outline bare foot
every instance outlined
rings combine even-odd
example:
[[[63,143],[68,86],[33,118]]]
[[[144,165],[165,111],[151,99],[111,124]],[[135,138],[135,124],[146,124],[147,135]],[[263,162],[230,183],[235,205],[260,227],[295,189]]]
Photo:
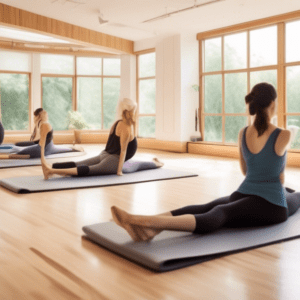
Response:
[[[133,227],[129,223],[128,225],[127,218],[128,214],[124,211],[114,206],[111,207],[111,212],[114,220],[116,224],[125,229],[134,241],[140,241],[142,240],[138,234],[139,233],[136,233]]]
[[[159,169],[161,167],[165,164],[157,159],[159,158],[154,157],[153,160],[153,161],[154,162]]]
[[[45,181],[46,180],[53,176],[52,171],[51,173],[51,168],[48,164],[44,163],[42,163],[42,168],[44,176]]]
[[[81,146],[73,144],[72,148],[71,146],[72,149],[80,152],[84,152],[84,148]]]
[[[155,229],[140,225],[132,224],[131,221],[134,217],[134,216],[115,206],[114,205],[111,209],[113,219],[116,223],[118,225],[124,228],[132,238],[135,241],[149,241],[151,240],[158,234],[163,230],[159,229]]]

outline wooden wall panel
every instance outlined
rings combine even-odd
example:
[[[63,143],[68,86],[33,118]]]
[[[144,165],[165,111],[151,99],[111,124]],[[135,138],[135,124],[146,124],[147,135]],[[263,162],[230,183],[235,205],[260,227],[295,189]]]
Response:
[[[116,37],[74,25],[39,15],[4,4],[0,4],[0,24],[17,27],[21,27],[21,29],[31,30],[43,34],[49,34],[57,36],[59,38],[70,38],[85,43],[104,47],[116,50],[120,53],[126,53],[133,54],[133,41],[128,40]]]

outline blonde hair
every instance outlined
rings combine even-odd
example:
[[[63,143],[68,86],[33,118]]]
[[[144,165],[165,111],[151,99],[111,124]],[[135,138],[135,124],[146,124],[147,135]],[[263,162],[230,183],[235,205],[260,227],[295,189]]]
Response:
[[[118,120],[122,119],[122,115],[123,116],[126,110],[127,111],[135,110],[137,106],[136,102],[128,98],[120,98],[118,102],[117,107],[116,120]]]

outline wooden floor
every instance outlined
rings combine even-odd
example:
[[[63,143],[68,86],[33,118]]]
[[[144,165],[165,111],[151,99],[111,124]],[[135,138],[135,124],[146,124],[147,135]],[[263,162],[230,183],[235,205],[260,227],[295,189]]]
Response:
[[[295,240],[233,255],[167,273],[156,273],[128,261],[103,249],[83,238],[82,226],[111,220],[110,206],[117,205],[132,213],[145,214],[161,213],[185,205],[208,202],[218,197],[232,193],[239,185],[243,179],[237,160],[187,154],[177,154],[159,151],[139,150],[137,157],[144,160],[157,156],[163,160],[166,168],[192,171],[198,173],[199,177],[117,186],[19,195],[0,188],[0,300],[41,299],[45,300],[72,299],[131,299],[240,299],[300,299],[300,239]],[[34,167],[0,169],[0,178],[17,176],[42,175],[41,167]],[[286,186],[299,190],[300,168],[286,168]],[[90,155],[99,153],[99,147],[88,145],[86,149]]]

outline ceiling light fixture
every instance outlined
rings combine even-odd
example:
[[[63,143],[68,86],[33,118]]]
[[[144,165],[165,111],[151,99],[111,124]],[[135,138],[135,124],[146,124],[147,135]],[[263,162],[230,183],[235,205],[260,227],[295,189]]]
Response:
[[[168,13],[165,14],[154,18],[143,21],[142,23],[152,22],[157,20],[169,17],[173,15],[174,15],[190,10],[194,9],[207,5],[212,4],[217,2],[226,1],[224,0],[214,0],[200,4],[196,4],[196,0],[193,6],[189,7],[179,10]]]

